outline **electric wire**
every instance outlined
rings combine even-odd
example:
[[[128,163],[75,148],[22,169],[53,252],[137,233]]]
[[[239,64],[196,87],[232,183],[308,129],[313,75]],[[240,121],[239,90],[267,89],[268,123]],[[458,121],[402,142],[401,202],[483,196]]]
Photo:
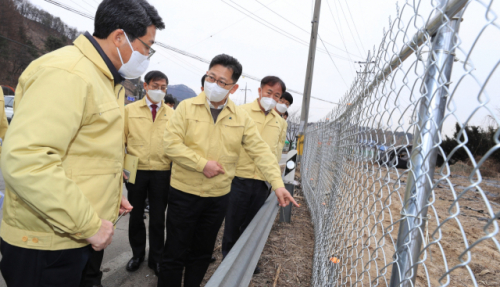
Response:
[[[333,61],[333,57],[332,59],[329,53],[328,55],[329,55],[331,60],[337,71],[342,79],[342,80],[347,88],[349,88],[349,87],[347,83],[343,77],[342,74],[338,68],[334,60]],[[323,40],[319,37],[320,40],[325,48],[326,50],[326,46]]]
[[[249,17],[260,24],[296,42],[306,47],[310,47],[308,42],[297,37],[292,35],[289,33],[285,31],[285,33],[280,32],[279,30],[283,30],[279,28],[258,16],[253,17],[241,10],[227,2],[223,0],[221,0],[222,2],[243,14]],[[353,60],[336,54],[331,53],[331,55],[337,58],[348,61],[352,61]],[[316,49],[319,51],[326,54],[328,53],[325,50],[321,49]],[[270,24],[269,25],[265,24],[257,19],[260,19],[265,22]],[[243,7],[242,8],[242,9],[248,11],[249,13],[253,13]],[[235,3],[234,1],[230,0],[233,3],[241,7],[241,6]]]
[[[188,49],[198,45],[205,41],[222,32],[228,29],[233,27],[237,24],[250,17],[247,16],[221,29],[207,37],[196,43],[187,47],[186,49]],[[255,9],[254,13],[259,11],[263,8],[260,8],[256,10]],[[270,3],[269,4],[269,5],[277,1],[278,0],[275,0]]]
[[[355,22],[351,12],[350,9],[349,5],[347,0],[344,0],[346,4],[348,11],[350,15],[351,20],[353,24],[359,41],[362,47],[363,51],[366,51],[357,28],[357,26]]]
[[[73,0],[70,0],[71,2],[78,6],[86,11],[86,12],[91,13],[91,11],[90,11],[86,8],[79,4]]]
[[[267,6],[259,1],[260,0],[254,0],[258,3],[276,15],[286,21],[299,29],[307,34],[310,34],[310,32],[294,23]],[[349,53],[349,52],[326,41],[323,42],[345,53]],[[352,55],[361,58],[359,55],[351,54]]]
[[[0,34],[0,37],[7,40],[17,44],[25,47],[30,49],[34,49],[39,51],[41,52],[45,52],[39,49],[35,46],[29,46],[25,44],[21,43],[17,41],[4,36]]]
[[[352,38],[353,38],[356,47],[362,56],[363,54],[366,58],[366,53],[364,53],[364,50],[361,50],[358,45],[355,37],[353,31],[352,33],[351,25],[350,25],[343,8],[340,1],[339,0],[338,4],[343,15]],[[336,0],[333,0],[336,7],[337,8]],[[339,16],[339,21],[340,23],[341,19]],[[338,8],[337,10],[337,15],[338,13]]]
[[[337,24],[337,22],[335,16],[334,16],[330,5],[328,0],[326,2],[328,6],[330,13],[338,31],[345,49],[348,50],[346,44],[344,37],[342,32],[341,25]],[[354,60],[353,62],[348,53],[347,55],[349,58],[351,65],[350,64],[351,71],[355,76],[355,68],[353,68]],[[340,23],[340,18],[339,21]]]

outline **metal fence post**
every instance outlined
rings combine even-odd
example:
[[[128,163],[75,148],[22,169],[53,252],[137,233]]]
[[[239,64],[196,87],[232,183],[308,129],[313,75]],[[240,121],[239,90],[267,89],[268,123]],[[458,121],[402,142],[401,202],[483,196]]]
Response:
[[[424,83],[424,96],[420,99],[418,114],[418,125],[415,130],[415,135],[411,160],[411,171],[408,178],[397,241],[397,248],[395,252],[390,285],[391,287],[402,286],[415,286],[423,239],[428,207],[428,200],[432,193],[433,179],[437,156],[437,149],[438,139],[449,93],[448,89],[454,58],[454,53],[456,45],[456,36],[460,25],[462,13],[458,13],[459,17],[450,19],[448,23],[442,25],[432,39],[432,49],[428,61],[429,70]],[[444,8],[448,1],[440,0],[439,7]]]
[[[289,191],[292,196],[294,195],[294,189],[296,184],[295,181],[295,176],[297,156],[297,151],[292,149],[287,155],[287,159],[284,172],[283,173],[283,179],[285,186],[285,188]],[[280,207],[280,211],[279,222],[284,222],[289,223],[291,222],[291,218],[292,204],[290,204],[286,207]]]

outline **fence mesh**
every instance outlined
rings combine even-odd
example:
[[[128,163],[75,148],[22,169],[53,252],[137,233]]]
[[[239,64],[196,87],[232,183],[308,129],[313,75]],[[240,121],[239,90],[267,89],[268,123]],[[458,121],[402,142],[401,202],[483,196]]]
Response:
[[[315,249],[312,286],[500,286],[500,239],[498,222],[500,215],[500,95],[500,72],[495,71],[500,62],[500,27],[497,22],[498,3],[493,1],[407,1],[396,9],[397,15],[384,33],[381,44],[370,53],[365,70],[356,79],[338,107],[322,120],[307,126],[301,169],[302,187],[310,208],[315,229]]]

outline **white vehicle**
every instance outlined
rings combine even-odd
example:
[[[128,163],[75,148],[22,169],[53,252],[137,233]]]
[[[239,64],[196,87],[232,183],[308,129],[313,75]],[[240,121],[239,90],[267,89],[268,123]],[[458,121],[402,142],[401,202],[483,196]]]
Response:
[[[9,124],[13,116],[13,112],[14,96],[6,96],[4,97],[5,101],[5,113]]]

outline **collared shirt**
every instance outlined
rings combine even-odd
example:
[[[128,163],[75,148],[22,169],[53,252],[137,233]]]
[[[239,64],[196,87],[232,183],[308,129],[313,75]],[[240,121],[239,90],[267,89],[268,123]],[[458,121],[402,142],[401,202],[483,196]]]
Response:
[[[228,98],[226,98],[226,100],[224,104],[222,105],[220,105],[216,108],[213,106],[211,102],[207,99],[207,101],[209,105],[213,120],[214,120],[214,123],[216,123],[218,117],[221,112],[227,104],[228,100]]]
[[[109,58],[104,52],[99,44],[95,39],[89,32],[85,32],[84,36],[91,42],[94,47],[98,52],[104,61],[111,73],[113,77],[115,86],[121,83],[124,79],[118,72],[118,71]]]
[[[216,108],[213,106],[211,102],[207,99],[207,101],[209,105],[210,108],[213,109],[217,109],[221,110],[226,106],[228,102],[228,98],[226,98],[226,100],[224,104],[222,105],[220,105]]]
[[[146,103],[152,113],[152,105],[155,103],[153,103],[149,100],[147,96],[145,96]],[[158,112],[159,108],[162,106],[163,102],[162,100],[161,102],[154,105],[158,106],[156,108],[156,112]]]

